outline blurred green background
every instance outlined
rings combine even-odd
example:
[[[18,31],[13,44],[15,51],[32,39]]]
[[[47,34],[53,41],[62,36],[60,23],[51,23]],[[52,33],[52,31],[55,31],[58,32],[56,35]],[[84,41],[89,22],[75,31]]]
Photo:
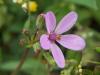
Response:
[[[18,75],[81,75],[81,74],[76,72],[79,69],[74,65],[76,63],[80,63],[77,61],[80,61],[82,66],[82,71],[82,75],[100,75],[100,0],[33,0],[37,3],[38,7],[36,12],[32,13],[33,22],[32,23],[32,27],[33,31],[35,29],[34,27],[37,16],[43,12],[49,11],[53,11],[55,14],[57,18],[57,22],[58,21],[65,15],[69,12],[73,10],[77,12],[79,16],[78,20],[76,24],[69,33],[74,33],[79,35],[85,38],[87,44],[85,50],[81,53],[82,52],[78,52],[68,51],[70,50],[64,52],[66,59],[67,60],[72,61],[72,65],[71,63],[70,67],[63,69],[65,70],[60,69],[56,66],[49,69],[47,64],[41,62],[40,57],[34,57],[35,53],[33,48],[31,48],[29,53],[27,59],[22,67],[18,73]],[[16,66],[19,62],[25,48],[24,48],[19,45],[19,41],[22,37],[22,30],[24,26],[26,21],[27,21],[28,15],[22,8],[20,4],[15,3],[14,4],[12,0],[0,0],[0,75],[10,75],[12,71],[16,68]],[[74,67],[72,70],[71,66],[75,66]],[[73,62],[76,62],[74,64],[73,63]],[[42,57],[41,59],[43,59]]]

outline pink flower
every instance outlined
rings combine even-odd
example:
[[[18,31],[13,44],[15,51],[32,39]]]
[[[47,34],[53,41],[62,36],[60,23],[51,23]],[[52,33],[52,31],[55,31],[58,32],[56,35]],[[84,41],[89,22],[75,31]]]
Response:
[[[51,54],[52,52],[53,57],[57,64],[60,68],[64,68],[65,64],[65,61],[64,56],[61,50],[56,44],[56,42],[57,42],[64,47],[75,51],[81,50],[85,47],[85,43],[84,39],[79,36],[72,34],[63,35],[62,33],[63,33],[69,30],[73,27],[76,22],[77,18],[78,17],[76,13],[74,12],[73,11],[64,16],[62,20],[59,22],[57,26],[56,25],[56,19],[54,13],[50,11],[51,12],[48,12],[44,15],[46,24],[47,32],[48,32],[47,34],[43,34],[40,38],[40,43],[42,48],[46,50],[50,50]]]

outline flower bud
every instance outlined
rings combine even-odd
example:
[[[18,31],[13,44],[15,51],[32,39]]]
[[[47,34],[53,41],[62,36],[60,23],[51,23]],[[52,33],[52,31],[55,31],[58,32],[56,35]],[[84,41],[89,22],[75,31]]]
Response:
[[[13,0],[14,3],[16,3],[20,4],[24,1],[22,0]]]
[[[32,12],[36,12],[37,10],[37,6],[38,6],[36,2],[34,1],[29,1],[27,4],[26,2],[22,4],[22,8],[26,11]]]
[[[40,14],[37,18],[36,23],[36,25],[38,29],[42,29],[42,28],[44,25],[44,14]]]
[[[29,30],[27,29],[23,29],[22,32],[22,34],[29,35]]]

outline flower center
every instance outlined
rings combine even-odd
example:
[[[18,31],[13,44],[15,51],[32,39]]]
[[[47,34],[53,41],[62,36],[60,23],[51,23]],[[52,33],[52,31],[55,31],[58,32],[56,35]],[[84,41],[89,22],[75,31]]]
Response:
[[[56,36],[58,36],[54,33],[50,33],[49,36],[49,40],[54,41],[56,40]]]
[[[62,36],[55,34],[57,33],[50,33],[49,36],[49,40],[52,41],[60,40],[60,37]]]

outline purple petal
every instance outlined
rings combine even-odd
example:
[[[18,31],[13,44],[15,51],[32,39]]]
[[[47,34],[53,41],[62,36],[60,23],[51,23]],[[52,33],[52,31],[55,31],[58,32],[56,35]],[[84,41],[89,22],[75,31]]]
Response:
[[[67,34],[69,35],[62,35],[60,40],[57,40],[57,42],[61,44],[63,46],[69,49],[77,51],[77,50],[81,50],[85,48],[85,40],[79,36],[71,34]]]
[[[65,16],[64,17],[60,22],[55,30],[55,31],[57,34],[61,34],[67,31],[73,27],[73,26],[76,22],[78,15],[77,17],[77,13],[76,13],[72,11],[73,12],[71,12]]]
[[[43,34],[40,38],[40,43],[42,48],[46,50],[50,49],[50,45],[51,45],[50,41],[48,39],[49,36],[45,34]]]
[[[47,12],[47,14],[45,16],[46,26],[48,33],[53,32],[56,26],[56,19],[54,13],[50,11],[51,12]]]
[[[65,64],[65,62],[63,54],[60,48],[54,43],[52,43],[51,48],[50,50],[53,56],[53,57],[57,64],[60,68],[64,68]]]

